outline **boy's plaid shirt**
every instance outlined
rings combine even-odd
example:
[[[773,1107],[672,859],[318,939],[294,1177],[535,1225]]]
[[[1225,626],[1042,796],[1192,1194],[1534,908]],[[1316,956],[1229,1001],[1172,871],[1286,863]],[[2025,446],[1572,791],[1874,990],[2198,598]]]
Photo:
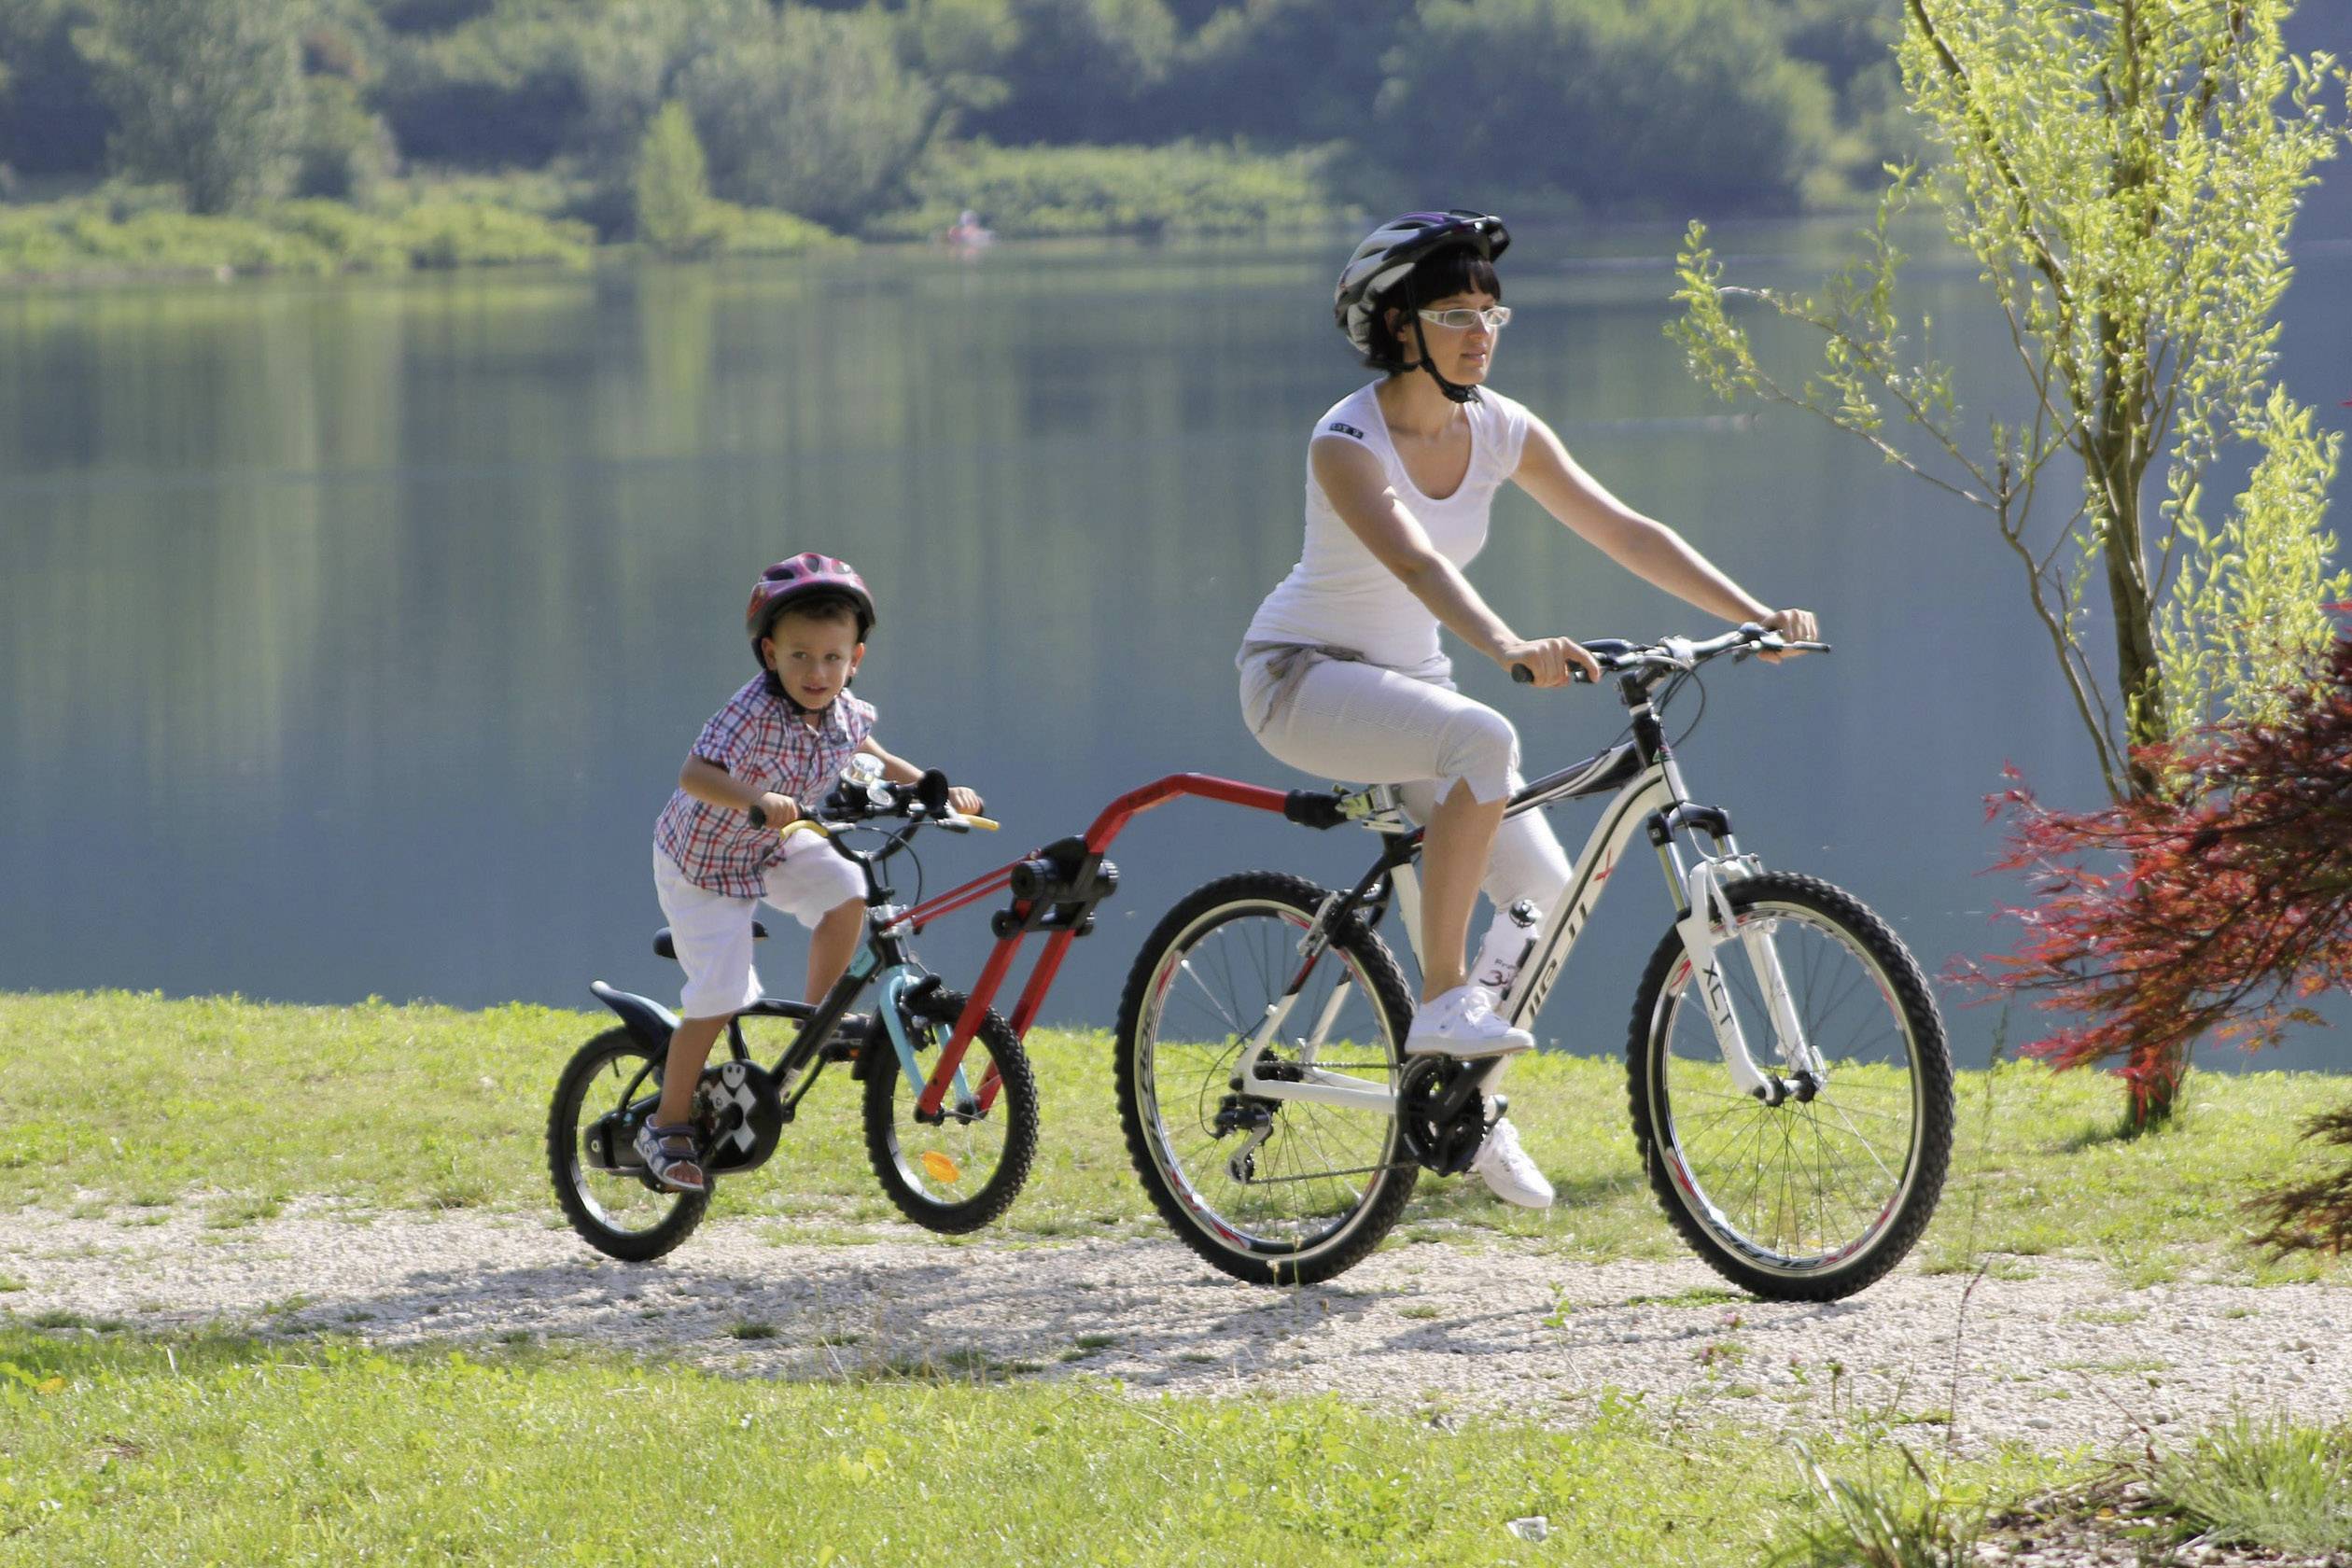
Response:
[[[812,810],[873,729],[876,709],[845,692],[834,697],[817,730],[808,728],[783,700],[769,693],[763,676],[749,682],[705,725],[691,752],[757,790],[789,794],[806,810]],[[655,843],[695,886],[728,895],[757,898],[763,893],[763,869],[784,859],[782,841],[776,830],[753,828],[744,811],[711,806],[679,790],[674,792],[656,822]]]

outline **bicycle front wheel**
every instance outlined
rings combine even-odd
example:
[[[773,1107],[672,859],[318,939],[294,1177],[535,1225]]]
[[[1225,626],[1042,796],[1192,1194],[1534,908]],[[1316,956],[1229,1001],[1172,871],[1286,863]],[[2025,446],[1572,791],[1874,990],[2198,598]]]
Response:
[[[1952,1071],[1941,1020],[1919,965],[1888,927],[1850,894],[1813,877],[1771,873],[1733,883],[1725,890],[1740,931],[1768,932],[1802,1033],[1825,1061],[1827,1082],[1813,1098],[1768,1106],[1733,1085],[1704,1006],[1690,986],[1693,970],[1678,932],[1670,930],[1652,957],[1635,1001],[1629,1048],[1629,1085],[1634,1128],[1653,1189],[1671,1222],[1698,1253],[1729,1281],[1761,1297],[1816,1301],[1841,1298],[1871,1284],[1906,1255],[1933,1213],[1947,1171],[1953,1121]],[[1742,942],[1731,939],[1716,949],[1733,1009],[1758,1068],[1788,1073],[1773,1055],[1774,1028]]]
[[[1209,883],[1178,903],[1147,939],[1125,986],[1116,1037],[1116,1079],[1123,1126],[1132,1160],[1161,1216],[1208,1263],[1247,1282],[1310,1283],[1337,1276],[1369,1253],[1393,1225],[1418,1178],[1393,1111],[1412,1006],[1403,975],[1383,942],[1351,917],[1302,976],[1301,942],[1327,893],[1299,877],[1250,872]],[[1263,1062],[1295,1082],[1316,1072],[1362,1087],[1359,1104],[1340,1105],[1238,1094],[1231,1078],[1256,1029],[1297,981],[1297,994]]]
[[[1038,1141],[1038,1113],[1034,1075],[1020,1042],[1001,1016],[987,1011],[935,1116],[921,1115],[917,1107],[928,1082],[909,1083],[878,1017],[862,1051],[879,1055],[868,1065],[864,1083],[863,1119],[870,1164],[887,1195],[907,1218],[934,1232],[953,1234],[973,1231],[1006,1211],[1028,1177]],[[935,990],[908,1001],[903,1018],[921,1072],[930,1073],[967,1000],[955,992]]]

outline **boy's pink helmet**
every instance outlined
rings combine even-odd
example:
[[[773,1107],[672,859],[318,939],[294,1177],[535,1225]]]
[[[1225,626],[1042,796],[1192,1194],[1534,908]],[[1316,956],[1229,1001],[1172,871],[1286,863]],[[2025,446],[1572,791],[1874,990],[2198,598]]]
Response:
[[[791,604],[821,595],[845,599],[852,605],[857,618],[859,639],[863,642],[875,619],[875,601],[859,573],[847,561],[811,552],[788,558],[766,567],[752,591],[746,613],[746,624],[756,662],[761,639],[768,636],[776,619]]]

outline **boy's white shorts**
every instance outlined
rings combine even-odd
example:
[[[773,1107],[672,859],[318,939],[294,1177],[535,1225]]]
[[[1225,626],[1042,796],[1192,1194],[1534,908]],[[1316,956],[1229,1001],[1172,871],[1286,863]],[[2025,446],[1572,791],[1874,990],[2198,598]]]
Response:
[[[685,976],[679,1005],[682,1017],[704,1018],[733,1015],[763,995],[753,963],[752,918],[759,900],[711,891],[694,885],[658,847],[652,856],[657,896],[669,924],[678,959]],[[785,858],[763,872],[764,901],[812,929],[832,910],[846,903],[863,903],[865,886],[859,869],[813,834],[802,833],[786,842]]]

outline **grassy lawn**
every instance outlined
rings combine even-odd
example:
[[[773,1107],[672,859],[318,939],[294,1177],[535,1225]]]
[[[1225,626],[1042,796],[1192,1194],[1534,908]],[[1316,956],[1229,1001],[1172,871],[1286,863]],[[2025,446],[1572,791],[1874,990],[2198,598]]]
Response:
[[[0,1563],[366,1562],[1221,1563],[1268,1556],[1297,1564],[1945,1561],[1941,1547],[1973,1535],[2120,1529],[2112,1460],[2085,1452],[1941,1461],[1927,1436],[1867,1419],[1807,1447],[1614,1396],[1574,1430],[1295,1398],[1138,1400],[1112,1381],[1013,1382],[886,1365],[816,1383],[748,1379],[559,1344],[389,1351],[335,1338],[139,1333],[116,1323],[17,1318],[0,1306]],[[362,1209],[486,1208],[553,1214],[539,1151],[545,1097],[564,1058],[605,1020],[549,1009],[308,1008],[106,994],[0,997],[0,1020],[20,1064],[0,1094],[0,1160],[32,1214],[77,1211],[130,1225],[185,1206],[232,1227],[314,1195]],[[2297,1121],[2343,1097],[2343,1080],[2278,1074],[2199,1078],[2182,1125],[2153,1138],[2119,1138],[2112,1084],[2015,1066],[1963,1082],[1960,1157],[1943,1213],[1922,1248],[1930,1267],[1972,1267],[1971,1239],[2009,1272],[2048,1254],[2104,1258],[2142,1278],[2194,1267],[2272,1281],[2326,1271],[2317,1262],[2273,1267],[2232,1246],[2244,1193],[2298,1166]],[[1506,1211],[1463,1183],[1432,1183],[1403,1228],[1476,1249],[1506,1235],[1566,1259],[1676,1255],[1634,1168],[1616,1065],[1550,1057],[1514,1069],[1515,1113],[1563,1194],[1548,1216]],[[2241,1423],[2165,1459],[2133,1526],[2152,1541],[2184,1535],[2352,1546],[2352,1435]],[[1157,1233],[1119,1141],[1104,1036],[1044,1032],[1033,1041],[1046,1091],[1044,1148],[1031,1186],[994,1240]],[[854,1243],[892,1214],[865,1172],[847,1076],[822,1086],[771,1169],[722,1190],[719,1212],[763,1219],[783,1237]],[[1509,1527],[1540,1515],[1541,1541]]]
[[[223,1226],[265,1217],[296,1195],[318,1195],[368,1209],[489,1208],[554,1215],[540,1149],[546,1099],[568,1053],[611,1021],[600,1015],[518,1005],[474,1013],[417,1004],[315,1008],[101,993],[0,996],[0,1036],[9,1040],[15,1068],[0,1090],[0,1165],[20,1205],[133,1220],[189,1203]],[[2119,1136],[2120,1092],[2110,1079],[2012,1065],[1963,1075],[1954,1173],[1918,1255],[1931,1267],[1969,1269],[1984,1252],[2005,1274],[2032,1270],[2038,1256],[2099,1258],[2145,1281],[2196,1268],[2259,1281],[2344,1277],[2344,1266],[2308,1257],[2273,1265],[2239,1245],[2247,1194],[2318,1163],[2297,1139],[2302,1118],[2347,1098],[2347,1079],[2317,1074],[2200,1074],[2179,1126],[2147,1138]],[[1502,1208],[1473,1182],[1424,1182],[1398,1233],[1476,1247],[1500,1237],[1580,1261],[1680,1255],[1635,1166],[1619,1064],[1551,1055],[1515,1065],[1508,1086],[1525,1141],[1561,1190],[1560,1205],[1541,1215]],[[1029,1041],[1043,1088],[1042,1149],[1033,1178],[1008,1218],[979,1239],[1159,1235],[1117,1128],[1107,1034],[1039,1030]],[[721,1185],[715,1213],[769,1219],[782,1239],[853,1241],[894,1214],[865,1168],[853,1083],[836,1072],[819,1085],[766,1169]]]
[[[1743,1561],[1825,1513],[1787,1448],[1726,1430],[1669,1429],[1630,1403],[1569,1434],[1476,1421],[1451,1430],[1327,1400],[1134,1400],[1109,1384],[1011,1387],[933,1380],[779,1384],[547,1351],[386,1354],[348,1345],[49,1335],[0,1329],[0,1563],[621,1562],[1226,1564],[1714,1563]],[[1953,1495],[2004,1497],[2088,1469],[2082,1463],[2001,1456],[1953,1471]],[[1841,1475],[1869,1470],[1860,1440],[1814,1455]],[[1509,1521],[1540,1515],[1549,1533],[1540,1545],[1513,1534]]]

